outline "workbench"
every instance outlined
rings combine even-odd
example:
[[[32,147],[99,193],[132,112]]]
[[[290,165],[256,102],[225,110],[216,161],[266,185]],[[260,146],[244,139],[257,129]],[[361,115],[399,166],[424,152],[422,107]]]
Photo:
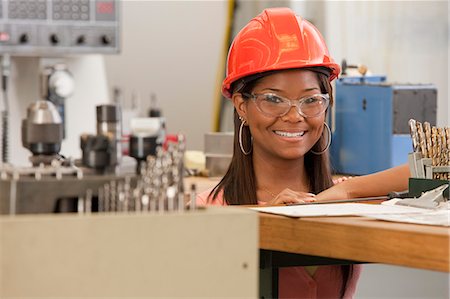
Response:
[[[260,213],[260,249],[278,251],[340,259],[346,259],[363,262],[381,263],[423,269],[445,272],[450,272],[449,249],[449,240],[450,229],[445,227],[390,222],[375,220],[363,217],[315,217],[298,219]]]
[[[360,217],[325,217],[293,218],[263,213],[259,213],[259,224],[260,250],[289,253],[320,257],[337,260],[346,260],[394,265],[445,272],[450,272],[449,248],[450,242],[450,228],[446,227],[389,222]],[[214,186],[219,182],[219,178],[207,178],[191,177],[186,179],[186,186],[195,183],[199,192],[203,191]]]
[[[450,242],[450,228],[444,227],[388,222],[361,217],[325,217],[293,218],[263,213],[259,213],[259,238],[261,275],[260,280],[260,294],[265,297],[275,298],[278,293],[278,267],[335,264],[372,263],[378,263],[445,272],[450,272],[449,248]]]
[[[315,217],[293,218],[251,211],[243,207],[210,208],[205,211],[175,215],[147,215],[113,214],[80,216],[76,215],[33,215],[13,217],[0,217],[1,246],[0,259],[0,297],[62,294],[69,290],[72,295],[100,295],[123,294],[168,296],[193,295],[257,297],[258,246],[259,248],[260,288],[259,295],[272,298],[278,295],[278,267],[335,264],[376,263],[437,271],[445,273],[450,273],[449,249],[450,241],[450,228],[444,227],[388,222],[361,217]],[[164,256],[175,256],[180,248],[185,254],[170,262],[177,270],[177,280],[170,271],[163,277],[157,266],[160,261],[155,254],[147,254],[144,259],[138,257],[120,257],[127,249],[126,244],[134,244],[149,251],[156,250]],[[144,278],[149,279],[154,275],[161,281],[186,281],[193,268],[197,271],[195,279],[212,279],[207,289],[196,284],[187,283],[177,289],[173,289],[170,284],[161,283],[151,286],[142,283]],[[191,183],[196,183],[199,193],[217,184],[218,178],[192,178],[185,181],[187,191]],[[124,260],[131,265],[145,264],[137,280],[122,269]],[[70,289],[75,286],[64,282],[71,282],[76,273],[81,273],[77,279],[88,288]],[[234,277],[236,281],[232,289],[222,283],[224,277]],[[106,288],[96,282],[95,275],[108,280],[110,287]],[[168,231],[184,238],[167,238]],[[245,246],[255,249],[245,251],[245,256],[239,256]],[[41,269],[46,269],[47,276],[39,276]],[[124,276],[129,278],[126,284],[120,283]],[[97,270],[86,277],[81,274]],[[89,244],[94,253],[84,248]],[[108,253],[103,255],[93,254],[100,251]],[[128,267],[129,273],[134,273],[133,267]],[[182,258],[189,252],[190,259]],[[118,261],[122,266],[114,268]],[[126,227],[131,227],[126,232],[122,230]],[[56,265],[49,271],[50,264]],[[105,239],[101,236],[115,236]],[[71,250],[79,254],[70,254]],[[101,265],[111,265],[106,268]]]

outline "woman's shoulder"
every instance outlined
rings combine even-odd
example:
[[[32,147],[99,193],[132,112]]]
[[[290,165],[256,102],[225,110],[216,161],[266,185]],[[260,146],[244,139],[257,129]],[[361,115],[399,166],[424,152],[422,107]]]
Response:
[[[213,194],[211,194],[214,188],[210,188],[198,194],[196,198],[196,202],[197,206],[218,205],[226,205],[223,198],[223,189],[219,191],[215,199],[213,201]]]

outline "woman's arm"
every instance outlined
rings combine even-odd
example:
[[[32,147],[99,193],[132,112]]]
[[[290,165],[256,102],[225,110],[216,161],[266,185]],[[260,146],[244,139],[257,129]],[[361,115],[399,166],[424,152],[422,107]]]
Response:
[[[394,191],[398,192],[408,190],[408,179],[410,176],[409,168],[407,164],[402,165],[379,172],[367,175],[351,178],[353,179],[346,180],[316,195],[316,200],[325,200],[344,199],[364,197],[379,196],[387,195],[390,192]]]

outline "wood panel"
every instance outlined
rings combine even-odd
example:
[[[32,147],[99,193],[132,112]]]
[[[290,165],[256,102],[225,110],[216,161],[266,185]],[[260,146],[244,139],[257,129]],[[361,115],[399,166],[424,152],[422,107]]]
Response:
[[[449,235],[450,229],[443,227],[387,222],[360,217],[316,217],[299,219],[260,213],[260,248],[264,249],[320,256],[325,257],[396,265],[424,269],[446,272],[450,272],[449,259]]]

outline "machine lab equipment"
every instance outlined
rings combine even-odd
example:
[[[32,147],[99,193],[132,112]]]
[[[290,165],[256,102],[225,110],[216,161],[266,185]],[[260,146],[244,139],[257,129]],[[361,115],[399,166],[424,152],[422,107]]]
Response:
[[[95,126],[95,106],[108,111],[107,88],[101,54],[115,54],[120,52],[120,0],[75,0],[71,1],[17,0],[1,0],[0,5],[0,51],[2,83],[1,106],[3,113],[2,145],[3,153],[8,153],[0,167],[2,173],[0,203],[1,214],[68,212],[74,208],[60,208],[54,201],[80,197],[88,187],[96,187],[114,178],[112,170],[103,176],[88,176],[91,166],[88,162],[98,162],[98,152],[85,150],[86,155],[83,166],[74,161],[80,154],[80,135]],[[117,119],[106,112],[106,117],[97,119],[100,134],[112,140],[103,152],[111,153],[106,165],[114,169],[120,159],[120,131]]]
[[[1,145],[10,156],[3,160],[18,165],[27,163],[27,152],[21,148],[20,136],[8,132],[16,132],[21,126],[16,121],[23,118],[23,112],[32,102],[45,99],[52,102],[61,114],[64,138],[62,145],[62,154],[71,156],[78,154],[79,135],[94,124],[95,118],[88,116],[80,123],[75,115],[85,107],[94,107],[108,101],[107,87],[102,55],[119,53],[121,45],[120,30],[120,0],[77,0],[69,1],[57,0],[53,1],[37,0],[1,0],[0,5],[0,52],[2,83],[4,89],[1,106],[6,124],[2,134],[5,140]],[[15,151],[7,150],[14,147]]]
[[[231,161],[233,152],[233,144],[234,132],[211,132],[206,134],[205,135],[205,141],[204,150],[206,158],[206,168],[208,171],[208,175],[212,177],[222,177],[227,171]]]
[[[0,55],[4,54],[40,56],[47,56],[92,53],[112,54],[118,52],[120,48],[119,17],[118,1],[110,0],[74,0],[70,1],[62,0],[47,1],[43,0],[2,0],[0,4],[0,33],[2,37]]]
[[[419,121],[429,121],[433,126],[436,122],[437,88],[431,84],[406,84],[388,83],[385,76],[345,76],[338,79],[336,83],[335,109],[331,116],[331,122],[333,130],[331,149],[331,158],[333,167],[337,173],[360,175],[376,172],[395,166],[406,163],[408,155],[411,151],[411,139],[409,135],[408,119],[413,118]]]

